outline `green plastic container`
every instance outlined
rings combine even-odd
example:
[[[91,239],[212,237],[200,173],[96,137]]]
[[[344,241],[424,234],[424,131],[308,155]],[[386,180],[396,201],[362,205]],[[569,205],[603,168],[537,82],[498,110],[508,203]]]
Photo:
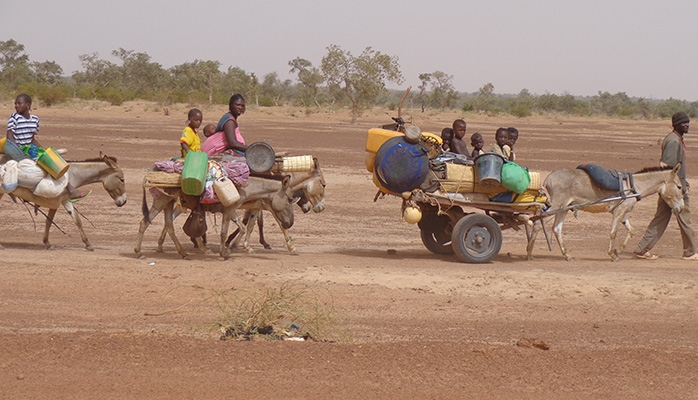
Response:
[[[197,196],[203,193],[205,187],[205,183],[208,163],[208,156],[206,153],[197,151],[191,151],[187,153],[181,175],[181,186],[182,190],[185,194]]]

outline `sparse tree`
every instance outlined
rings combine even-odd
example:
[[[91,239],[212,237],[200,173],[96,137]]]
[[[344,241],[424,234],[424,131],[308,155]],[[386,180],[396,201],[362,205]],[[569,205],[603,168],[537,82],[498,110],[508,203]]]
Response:
[[[121,75],[120,84],[124,87],[134,92],[137,97],[146,98],[148,94],[161,90],[166,86],[166,79],[167,73],[159,63],[151,62],[151,57],[145,53],[138,53],[132,50],[119,49],[112,51],[112,55],[118,58],[123,62],[119,69]]]
[[[221,86],[221,91],[226,94],[226,98],[225,102],[227,103],[228,99],[232,94],[239,93],[248,98],[252,93],[253,81],[251,76],[247,74],[244,70],[236,66],[237,67],[229,67],[225,74],[223,74]]]
[[[213,102],[213,96],[214,92],[220,84],[222,77],[220,70],[220,62],[209,60],[208,61],[196,60],[194,62],[186,63],[172,67],[170,70],[176,85],[179,89],[187,91],[188,93],[199,92],[206,93],[208,98],[209,104]]]
[[[340,91],[350,100],[351,120],[354,124],[361,113],[385,88],[385,82],[389,81],[401,84],[403,80],[399,67],[397,57],[384,54],[367,47],[360,56],[353,56],[349,51],[345,51],[335,44],[327,47],[328,53],[323,57],[321,69],[331,90]]]
[[[420,81],[420,85],[418,86],[419,92],[417,96],[420,102],[420,105],[423,112],[426,105],[428,99],[426,93],[426,89],[427,91],[431,78],[431,74],[427,73],[423,73],[418,76]]]
[[[449,108],[453,106],[458,96],[452,83],[453,76],[440,71],[435,71],[430,74],[430,83],[432,88],[431,101],[433,105],[442,109]]]
[[[24,45],[17,43],[15,40],[11,39],[7,41],[0,41],[0,82],[12,88],[16,88],[23,83],[30,82],[34,79],[33,73],[30,67],[29,56],[24,53]]]
[[[262,81],[260,85],[260,95],[267,98],[271,99],[275,106],[279,106],[279,102],[281,97],[287,92],[292,82],[288,79],[283,82],[281,82],[276,72],[265,74]]]
[[[476,109],[480,111],[491,111],[496,103],[496,99],[494,95],[494,85],[491,83],[486,83],[483,87],[479,88],[475,104]]]
[[[32,67],[36,79],[39,83],[50,86],[56,86],[62,82],[63,70],[56,62],[52,61],[46,61],[41,63],[37,62],[32,63]]]
[[[119,78],[118,66],[112,62],[99,58],[98,53],[93,53],[80,55],[79,58],[83,67],[84,71],[74,73],[73,78],[78,85],[83,85],[89,87],[92,94],[96,94],[97,89],[116,85]]]
[[[313,66],[311,62],[305,59],[299,57],[288,62],[288,65],[291,66],[289,73],[297,73],[298,80],[301,84],[303,88],[301,100],[304,105],[306,100],[312,100],[318,108],[321,108],[320,103],[318,101],[319,86],[323,83],[325,79],[319,69]]]

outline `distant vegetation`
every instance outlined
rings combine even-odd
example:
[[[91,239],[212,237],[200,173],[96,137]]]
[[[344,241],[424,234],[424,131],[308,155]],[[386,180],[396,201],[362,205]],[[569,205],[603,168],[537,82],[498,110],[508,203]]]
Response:
[[[175,103],[200,104],[226,104],[231,94],[242,93],[249,103],[262,107],[271,107],[290,104],[315,109],[347,107],[354,122],[368,107],[379,106],[395,109],[403,92],[385,89],[387,83],[402,84],[404,80],[396,57],[385,54],[368,47],[358,57],[334,45],[330,46],[318,67],[301,57],[288,61],[289,72],[296,75],[296,81],[280,79],[275,71],[260,78],[253,72],[249,73],[238,67],[224,67],[216,60],[196,60],[165,69],[147,54],[121,48],[110,53],[118,63],[103,59],[96,53],[79,55],[83,69],[67,77],[60,65],[53,61],[32,62],[21,44],[11,39],[0,43],[0,98],[11,99],[21,92],[30,94],[43,106],[49,107],[74,98],[105,101],[118,106],[125,101],[140,99],[158,102],[164,106]],[[456,91],[453,85],[453,76],[441,71],[419,74],[420,85],[406,99],[412,107],[494,114],[506,114],[522,117],[538,114],[551,114],[637,118],[667,118],[680,109],[694,118],[698,116],[698,103],[673,98],[661,100],[628,97],[624,92],[612,93],[599,91],[596,96],[584,97],[567,94],[532,94],[525,88],[517,94],[497,94],[492,83],[486,83],[475,93],[463,93]]]

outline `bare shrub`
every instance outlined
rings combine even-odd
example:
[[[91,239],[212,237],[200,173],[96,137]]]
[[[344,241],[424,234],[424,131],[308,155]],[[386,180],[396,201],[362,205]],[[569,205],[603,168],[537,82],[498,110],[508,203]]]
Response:
[[[322,296],[314,289],[307,285],[296,282],[285,282],[278,288],[271,288],[260,294],[241,293],[233,289],[217,293],[216,303],[224,314],[218,323],[222,334],[221,340],[231,339],[244,340],[262,339],[277,340],[296,340],[337,341],[345,337],[338,329],[339,316],[335,313],[331,295]]]

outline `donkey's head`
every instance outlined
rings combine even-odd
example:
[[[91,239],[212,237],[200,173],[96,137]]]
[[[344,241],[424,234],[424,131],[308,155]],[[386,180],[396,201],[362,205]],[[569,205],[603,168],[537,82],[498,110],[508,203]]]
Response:
[[[682,164],[678,163],[670,172],[664,182],[659,191],[661,197],[667,205],[671,208],[673,213],[680,213],[683,209],[685,205],[682,185],[681,180],[678,175],[678,171],[680,170]]]
[[[300,198],[299,205],[305,214],[311,210],[316,213],[323,211],[325,207],[325,191],[326,183],[318,162],[317,158],[314,158],[314,169],[308,177],[302,180],[302,184],[299,186],[294,186],[297,188],[293,195]]]
[[[290,177],[286,176],[282,182],[282,188],[272,196],[270,203],[271,211],[278,223],[285,229],[291,228],[294,222],[293,205],[298,202],[298,198],[293,196],[290,186]]]
[[[110,167],[101,173],[101,180],[104,188],[114,201],[116,205],[120,207],[126,204],[127,199],[124,176],[122,169],[116,164],[116,159],[100,153],[101,159]]]

